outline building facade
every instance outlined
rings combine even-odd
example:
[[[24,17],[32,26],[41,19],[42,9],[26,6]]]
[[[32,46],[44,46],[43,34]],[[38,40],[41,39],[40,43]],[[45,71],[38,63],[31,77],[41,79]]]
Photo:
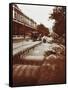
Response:
[[[16,4],[13,4],[13,35],[23,35],[24,36],[28,35],[29,36],[33,31],[37,31],[37,23],[32,19],[25,15],[19,8]]]

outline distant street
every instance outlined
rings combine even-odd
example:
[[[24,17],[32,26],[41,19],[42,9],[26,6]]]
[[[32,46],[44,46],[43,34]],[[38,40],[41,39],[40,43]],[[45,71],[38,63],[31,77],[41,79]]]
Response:
[[[57,48],[57,47],[61,48],[57,43],[51,42],[53,43],[48,42],[44,43],[41,41],[34,41],[34,42],[31,40],[25,41],[27,40],[23,40],[23,41],[17,43],[13,43],[13,55],[20,52],[21,51],[23,51],[27,49],[30,49],[28,53],[25,55],[28,56],[26,55],[31,56],[44,56],[44,54],[48,51],[54,51],[53,47],[54,49],[54,47]],[[34,44],[35,46],[33,49]],[[39,45],[36,45],[37,44]]]

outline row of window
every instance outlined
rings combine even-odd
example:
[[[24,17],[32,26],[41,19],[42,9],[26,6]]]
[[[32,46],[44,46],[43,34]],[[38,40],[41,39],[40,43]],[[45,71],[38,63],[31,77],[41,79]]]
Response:
[[[21,15],[20,13],[13,9],[13,18],[20,22],[25,24],[31,27],[36,28],[36,23],[35,22],[24,15],[23,14]]]

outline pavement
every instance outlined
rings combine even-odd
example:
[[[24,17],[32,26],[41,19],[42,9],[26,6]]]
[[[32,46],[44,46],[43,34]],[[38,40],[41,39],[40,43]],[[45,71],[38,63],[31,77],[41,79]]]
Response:
[[[27,41],[25,40],[22,41],[17,43],[13,43],[13,49],[15,49],[21,46],[27,45],[33,43],[32,40]]]
[[[34,43],[32,40],[29,40],[29,41],[22,41],[23,42],[13,43],[13,56],[21,52],[24,54],[22,57],[22,59],[27,61],[31,61],[32,63],[33,61],[43,61],[45,57],[47,54],[46,52],[48,52],[48,51],[54,51],[54,49],[53,48],[61,47],[58,44],[55,43],[44,43],[40,41],[35,41]],[[33,48],[34,47],[34,48]],[[24,51],[25,51],[25,52]],[[24,52],[24,53],[23,52]]]
[[[25,50],[35,46],[36,45],[40,44],[41,42],[42,41],[37,41],[33,42],[32,40],[28,40],[30,41],[25,41],[17,43],[13,43],[13,56],[22,51],[22,52],[25,51]]]

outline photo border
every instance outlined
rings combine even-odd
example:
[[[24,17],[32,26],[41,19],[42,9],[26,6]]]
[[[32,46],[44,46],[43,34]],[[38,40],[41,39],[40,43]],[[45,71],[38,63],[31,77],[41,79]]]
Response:
[[[59,83],[47,84],[33,85],[28,85],[31,86],[36,86],[49,85],[55,85],[62,84],[66,84],[66,68],[67,64],[66,66],[66,59],[67,61],[66,57],[67,55],[66,54],[67,50],[66,52],[66,45],[67,47],[66,43],[67,45],[66,40],[67,42],[66,37],[67,36],[66,29],[66,17],[67,11],[66,13],[67,8],[66,10],[67,6],[59,5],[53,5],[43,4],[39,4],[25,3],[17,3],[13,2],[15,3],[9,3],[9,86],[12,87],[20,87],[29,86],[27,85],[23,85],[19,86],[21,85],[17,86],[13,86],[13,67],[12,69],[13,61],[13,56],[12,58],[13,53],[12,55],[13,50],[12,46],[13,42],[12,37],[13,23],[12,24],[13,16],[13,12],[12,8],[13,10],[12,5],[15,4],[27,5],[31,5],[42,6],[54,6],[61,7],[65,7],[65,82],[63,83]]]

